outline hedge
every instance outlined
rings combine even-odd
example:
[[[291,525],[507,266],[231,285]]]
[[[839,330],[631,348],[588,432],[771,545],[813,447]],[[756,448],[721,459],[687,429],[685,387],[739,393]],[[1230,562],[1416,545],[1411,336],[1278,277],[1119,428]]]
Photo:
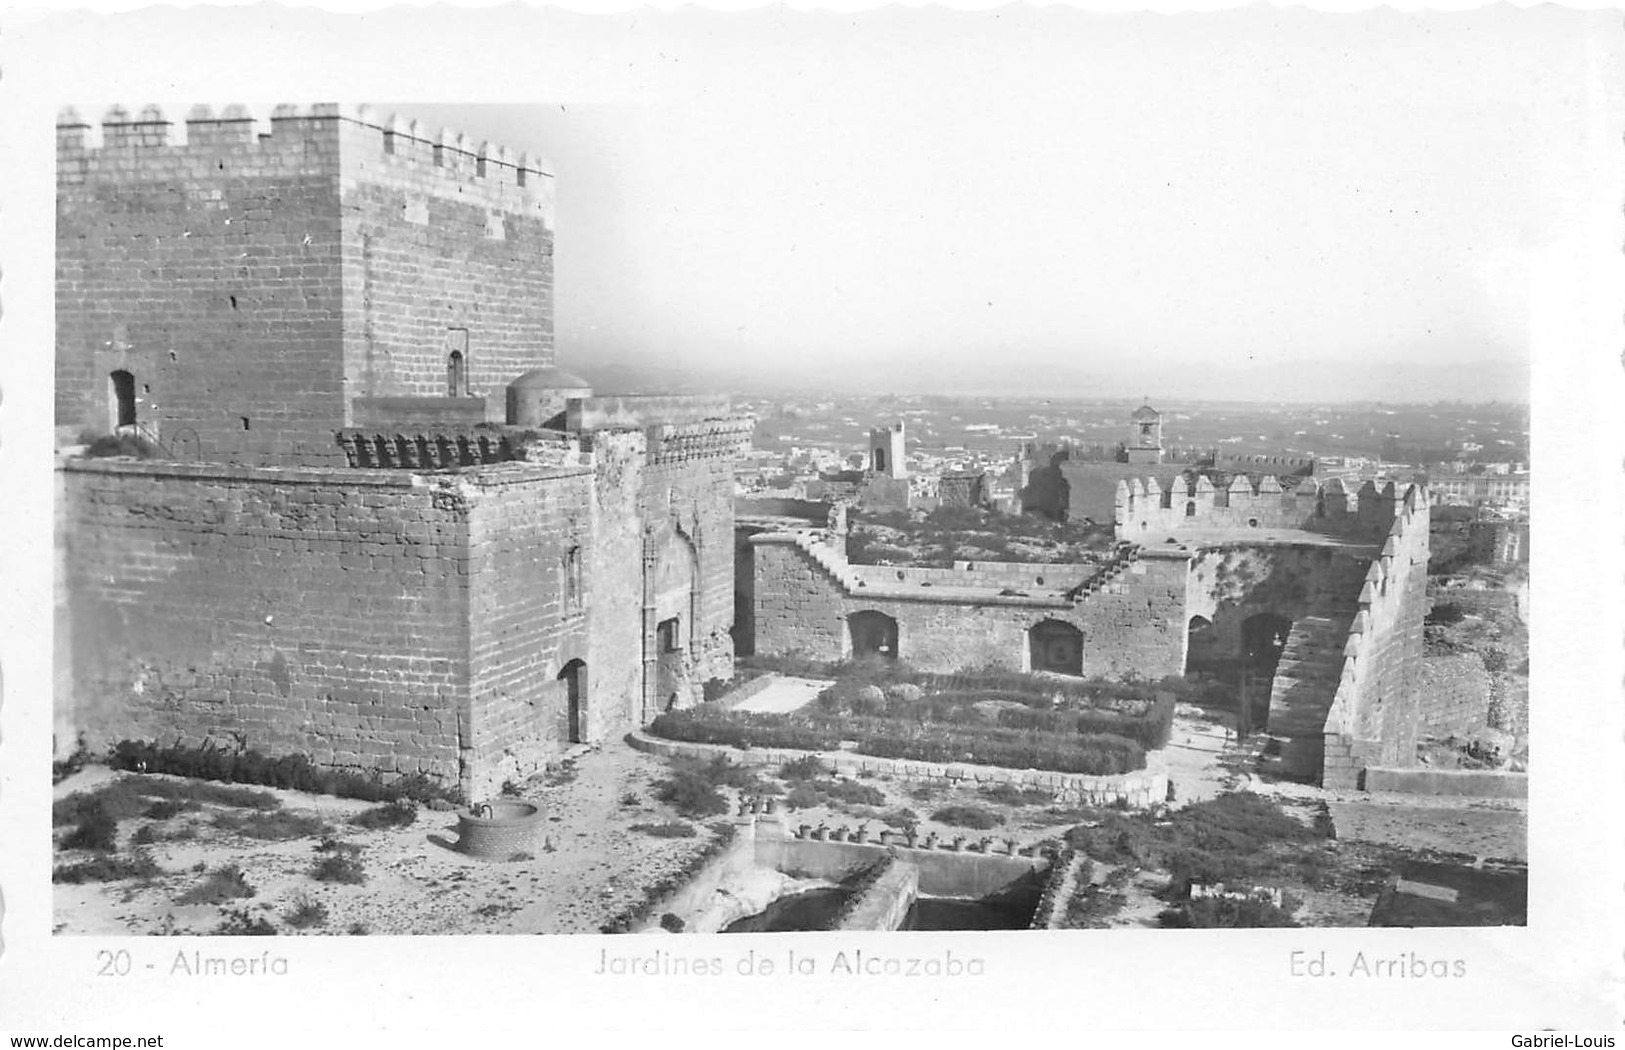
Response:
[[[210,740],[197,747],[161,746],[155,741],[122,740],[112,747],[108,756],[112,768],[149,773],[163,773],[206,780],[259,785],[376,802],[392,802],[403,798],[425,803],[438,799],[459,803],[463,801],[460,790],[447,787],[418,772],[385,782],[377,771],[365,775],[358,772],[317,768],[308,756],[296,753],[272,759],[249,747],[235,752],[217,747]]]
[[[1132,739],[1147,750],[1155,750],[1166,745],[1170,735],[1175,705],[1173,694],[1164,694],[1145,713],[1137,715],[1107,710],[1065,711],[1030,708],[1011,708],[1000,711],[997,720],[999,725],[1014,729],[1038,730],[1055,733],[1076,732],[1087,735],[1108,734]]]
[[[721,745],[743,748],[751,747],[825,751],[837,748],[843,735],[833,728],[786,721],[782,717],[757,713],[710,709],[701,707],[669,712],[657,716],[648,726],[648,733],[670,740]]]
[[[1134,741],[1112,735],[1084,736],[1032,733],[1013,740],[984,734],[937,732],[926,735],[873,735],[860,739],[857,749],[860,754],[935,762],[976,764],[1018,769],[1033,769],[1090,775],[1115,775],[1145,768],[1145,751]]]

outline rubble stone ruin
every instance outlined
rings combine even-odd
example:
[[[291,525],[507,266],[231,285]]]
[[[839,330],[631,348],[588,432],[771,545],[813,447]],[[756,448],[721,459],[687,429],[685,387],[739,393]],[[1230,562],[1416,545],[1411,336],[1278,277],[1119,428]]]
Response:
[[[698,699],[705,679],[730,675],[733,606],[732,467],[751,430],[722,397],[600,396],[555,364],[553,329],[554,176],[547,160],[354,108],[281,105],[262,121],[241,107],[192,109],[181,135],[159,108],[108,110],[97,129],[69,109],[58,120],[56,419],[58,427],[57,747],[76,740],[242,741],[270,756],[302,751],[323,766],[431,774],[476,796],[539,767],[573,743],[603,740]]]

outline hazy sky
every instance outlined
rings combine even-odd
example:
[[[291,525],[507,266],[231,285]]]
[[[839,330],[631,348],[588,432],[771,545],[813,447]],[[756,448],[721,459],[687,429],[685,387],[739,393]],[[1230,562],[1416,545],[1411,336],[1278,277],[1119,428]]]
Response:
[[[1117,394],[1397,397],[1519,397],[1527,361],[1530,266],[1580,215],[1569,191],[1588,149],[1573,107],[1584,83],[1578,33],[1494,13],[1424,19],[1287,12],[1271,20],[1253,17],[1080,18],[1040,33],[1018,16],[935,20],[935,29],[840,25],[746,44],[719,36],[662,42],[661,59],[707,64],[685,91],[635,106],[441,106],[380,103],[380,108],[550,156],[558,172],[557,330],[561,364],[607,361],[731,369],[794,379],[870,376],[883,389],[1050,389]]]

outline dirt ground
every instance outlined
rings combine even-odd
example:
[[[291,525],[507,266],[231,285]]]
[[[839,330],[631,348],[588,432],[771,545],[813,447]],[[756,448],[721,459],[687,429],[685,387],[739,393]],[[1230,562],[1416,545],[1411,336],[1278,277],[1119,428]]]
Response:
[[[271,922],[283,934],[593,933],[619,911],[641,901],[647,887],[680,868],[711,839],[703,825],[693,838],[658,838],[632,827],[678,819],[671,807],[655,801],[651,784],[671,771],[667,763],[618,741],[582,752],[563,769],[523,784],[522,796],[543,806],[547,822],[534,859],[493,863],[456,852],[456,813],[422,808],[413,825],[369,831],[347,823],[374,804],[278,790],[283,813],[317,816],[328,827],[288,841],[255,841],[214,826],[215,805],[160,821],[137,817],[119,823],[119,854],[129,856],[137,829],[148,825],[159,840],[147,846],[160,874],[108,883],[55,884],[56,931],[65,934],[212,933],[236,909]],[[1179,805],[1239,789],[1270,795],[1306,824],[1323,805],[1335,824],[1337,839],[1327,845],[1333,876],[1322,888],[1299,887],[1302,925],[1364,926],[1398,851],[1524,860],[1525,810],[1522,802],[1329,793],[1304,785],[1267,781],[1248,772],[1261,744],[1237,745],[1220,719],[1181,706],[1165,753]],[[784,812],[787,826],[866,827],[872,840],[883,828],[914,820],[923,834],[1034,845],[1057,839],[1092,813],[1060,806],[1047,797],[992,797],[973,788],[939,788],[875,777],[855,781],[879,794],[876,802],[831,800]],[[1127,875],[1123,906],[1094,925],[1109,927],[1155,927],[1166,876],[1145,870]],[[366,881],[358,886],[318,881],[310,874],[320,840],[329,836],[358,847]],[[254,895],[217,905],[176,903],[210,871],[228,863],[238,864]],[[981,808],[997,820],[992,828],[972,829],[932,818],[952,806]],[[92,766],[56,786],[58,799],[123,775]],[[324,918],[300,930],[288,921],[300,905]],[[59,865],[90,858],[85,851],[58,850]],[[732,817],[738,813],[739,792],[725,789]],[[196,826],[195,839],[169,840],[188,825]],[[769,777],[770,792],[792,786]],[[1112,870],[1100,864],[1093,879],[1098,882]]]

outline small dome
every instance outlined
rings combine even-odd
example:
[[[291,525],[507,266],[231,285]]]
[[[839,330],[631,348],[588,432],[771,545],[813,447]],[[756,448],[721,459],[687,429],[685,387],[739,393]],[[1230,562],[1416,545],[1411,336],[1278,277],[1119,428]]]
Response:
[[[1160,413],[1146,403],[1134,411],[1132,418],[1137,421],[1139,420],[1154,419],[1160,418]]]
[[[552,365],[531,370],[514,379],[509,385],[510,388],[520,390],[585,390],[590,392],[592,386],[585,380]]]

